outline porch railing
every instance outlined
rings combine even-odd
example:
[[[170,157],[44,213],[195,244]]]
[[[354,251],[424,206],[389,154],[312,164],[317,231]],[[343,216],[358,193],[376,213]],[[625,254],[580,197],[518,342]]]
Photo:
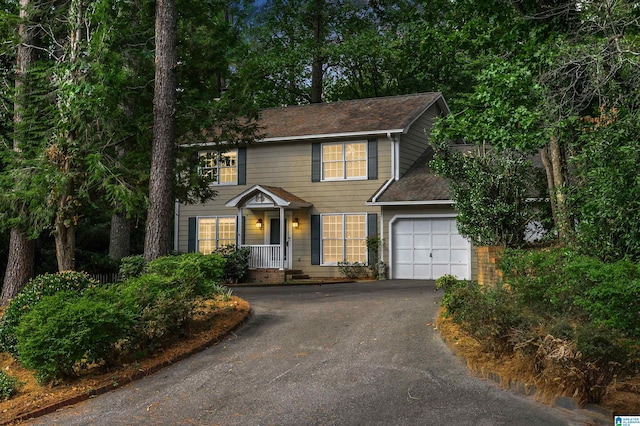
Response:
[[[282,253],[280,245],[246,245],[245,247],[250,249],[250,253],[249,268],[281,268],[281,255]]]

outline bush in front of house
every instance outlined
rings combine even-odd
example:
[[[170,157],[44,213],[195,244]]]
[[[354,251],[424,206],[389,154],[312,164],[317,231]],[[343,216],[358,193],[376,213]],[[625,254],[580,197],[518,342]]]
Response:
[[[243,247],[239,248],[234,245],[226,245],[215,250],[214,253],[223,257],[226,261],[224,269],[224,281],[227,283],[236,283],[241,282],[248,275],[249,271],[250,249],[247,247]]]
[[[98,281],[93,280],[89,275],[83,272],[66,271],[61,273],[40,275],[29,281],[18,295],[11,300],[0,322],[0,350],[7,352],[16,358],[17,354],[15,331],[24,315],[31,311],[36,304],[44,297],[54,295],[61,291],[70,291],[76,294],[81,294],[88,289],[99,285]]]
[[[24,366],[35,370],[39,381],[48,382],[74,377],[80,369],[89,365],[108,366],[121,359],[138,359],[153,350],[183,335],[201,300],[219,294],[226,296],[230,294],[220,283],[224,273],[225,260],[221,256],[192,253],[187,255],[159,258],[147,265],[141,275],[107,286],[101,286],[82,273],[63,273],[37,277],[12,302],[2,322],[5,339],[11,343],[12,353]],[[129,273],[134,276],[142,263],[134,258]]]
[[[115,361],[118,355],[116,344],[124,340],[134,323],[134,313],[119,303],[115,303],[111,289],[101,288],[80,296],[71,291],[61,291],[52,296],[45,296],[22,319],[16,331],[18,358],[25,367],[35,370],[37,379],[42,382],[73,377],[76,369],[92,364],[109,364]]]
[[[158,258],[150,262],[146,266],[146,273],[155,274],[169,278],[180,285],[192,288],[196,295],[208,297],[214,295],[217,289],[216,285],[223,281],[226,261],[224,257],[214,254],[189,253],[176,256],[166,256]]]

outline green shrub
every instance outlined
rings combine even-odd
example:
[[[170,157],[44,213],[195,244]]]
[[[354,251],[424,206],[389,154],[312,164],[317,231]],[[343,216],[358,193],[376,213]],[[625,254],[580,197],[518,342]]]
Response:
[[[367,277],[369,273],[367,265],[363,263],[357,262],[338,262],[338,269],[341,275],[347,278],[352,279],[363,278]]]
[[[128,335],[128,349],[133,351],[143,348],[152,349],[161,345],[175,336],[174,335],[193,314],[196,306],[196,295],[190,288],[175,282],[172,278],[155,274],[147,274],[119,283],[114,289],[120,301],[126,309],[134,313],[135,322]]]
[[[0,401],[6,400],[10,398],[16,394],[21,384],[18,379],[5,373],[0,370]]]
[[[143,273],[146,265],[146,261],[142,255],[136,255],[132,256],[129,256],[121,259],[119,272],[122,280],[138,277]]]
[[[147,272],[171,278],[174,282],[193,290],[196,295],[208,297],[214,294],[214,284],[219,283],[223,280],[225,259],[219,255],[213,254],[206,255],[199,253],[190,253],[177,256],[167,256],[158,258],[152,261],[147,264]]]
[[[77,294],[81,294],[86,290],[98,285],[98,282],[90,278],[86,273],[80,272],[67,271],[62,273],[39,275],[25,285],[22,291],[14,298],[10,302],[0,323],[0,349],[16,357],[17,353],[15,331],[23,316],[27,314],[44,296],[51,296],[61,291],[71,291]]]
[[[35,370],[37,379],[42,382],[66,378],[74,375],[74,369],[94,363],[112,363],[117,357],[116,343],[120,342],[126,337],[134,322],[133,314],[124,309],[105,292],[98,294],[89,292],[82,297],[71,291],[61,291],[52,296],[43,297],[23,318],[16,330],[18,358],[24,366]]]
[[[223,257],[226,261],[224,268],[224,281],[228,283],[236,283],[240,282],[248,275],[249,269],[250,249],[246,247],[242,248],[239,248],[234,245],[227,245],[217,249],[214,253]]]

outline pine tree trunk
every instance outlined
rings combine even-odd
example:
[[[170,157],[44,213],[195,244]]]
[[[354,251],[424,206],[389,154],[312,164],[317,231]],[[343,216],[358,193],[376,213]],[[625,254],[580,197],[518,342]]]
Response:
[[[76,225],[72,223],[65,223],[64,218],[58,216],[55,221],[54,234],[58,267],[59,272],[75,270],[75,231]]]
[[[7,265],[0,300],[0,304],[4,305],[20,291],[24,285],[34,274],[34,241],[28,239],[27,234],[17,228],[12,228],[10,234],[10,241]],[[20,17],[22,21],[19,25],[18,30],[20,42],[17,48],[16,56],[17,62],[15,83],[16,95],[14,106],[14,122],[17,127],[22,120],[21,110],[25,101],[24,92],[24,79],[33,59],[33,31],[27,21],[30,4],[30,0],[20,0]],[[17,131],[13,143],[13,149],[19,152],[22,141],[19,136],[21,132]],[[24,211],[24,215],[29,214]]]
[[[160,256],[168,254],[170,250],[173,197],[173,174],[174,148],[176,133],[175,115],[177,99],[176,69],[177,61],[177,16],[175,0],[156,0],[155,55],[154,120],[152,154],[149,190],[149,207],[147,215],[144,255],[147,260],[152,260]]]
[[[130,255],[130,222],[125,213],[120,212],[116,209],[112,215],[110,231],[109,257],[114,260],[119,260]]]
[[[34,275],[34,241],[28,239],[26,235],[16,228],[11,229],[10,242],[7,267],[5,274],[4,281],[0,298],[0,305],[5,305],[13,298]]]

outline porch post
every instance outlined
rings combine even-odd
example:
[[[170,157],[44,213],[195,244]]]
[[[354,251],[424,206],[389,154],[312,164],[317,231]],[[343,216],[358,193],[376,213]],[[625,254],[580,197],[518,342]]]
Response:
[[[244,241],[244,237],[243,232],[244,230],[242,225],[243,217],[243,208],[239,206],[238,211],[237,222],[236,226],[238,238],[237,241],[237,247],[240,248],[242,247],[242,241]]]
[[[280,249],[281,253],[280,260],[280,270],[285,270],[285,255],[286,251],[285,230],[285,212],[283,207],[279,208],[280,232]]]

